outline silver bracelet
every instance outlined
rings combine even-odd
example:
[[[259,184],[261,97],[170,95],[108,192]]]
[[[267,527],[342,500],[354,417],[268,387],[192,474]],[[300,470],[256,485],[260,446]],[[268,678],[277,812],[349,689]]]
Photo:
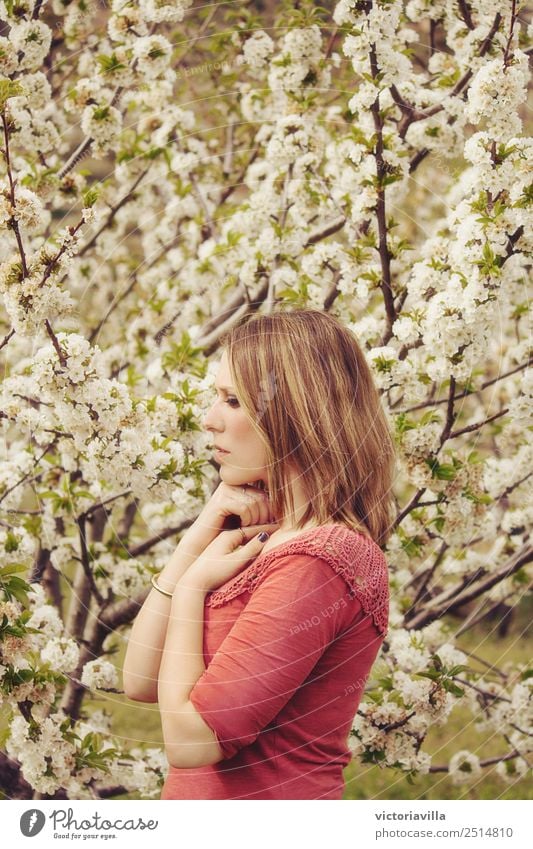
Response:
[[[152,587],[162,594],[166,596],[171,598],[173,597],[173,593],[163,589],[159,586],[156,580],[156,576],[154,573],[151,578],[151,583]]]

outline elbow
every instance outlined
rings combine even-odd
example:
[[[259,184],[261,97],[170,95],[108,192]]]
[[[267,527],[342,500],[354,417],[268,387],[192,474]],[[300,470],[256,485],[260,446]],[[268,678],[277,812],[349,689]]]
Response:
[[[178,745],[174,744],[172,745],[165,745],[165,753],[170,767],[178,769],[191,768],[202,765],[202,764],[192,763],[190,757],[187,757],[186,749]]]
[[[161,721],[165,753],[170,766],[179,769],[191,769],[215,764],[225,757],[215,734],[190,701],[180,704],[166,705],[164,690],[160,699]]]
[[[165,745],[165,752],[169,765],[174,768],[181,769],[192,769],[215,764],[223,759],[223,753],[214,751],[212,747],[207,747],[200,744],[188,742],[181,744],[169,744]]]
[[[200,717],[196,718],[193,711],[184,719],[177,721],[163,711],[161,717],[165,753],[170,766],[178,769],[195,768],[212,765],[224,759],[224,755],[213,733]]]
[[[158,690],[157,681],[150,680],[134,674],[129,673],[123,670],[123,687],[124,693],[128,699],[135,701],[149,703],[156,703],[158,700]]]

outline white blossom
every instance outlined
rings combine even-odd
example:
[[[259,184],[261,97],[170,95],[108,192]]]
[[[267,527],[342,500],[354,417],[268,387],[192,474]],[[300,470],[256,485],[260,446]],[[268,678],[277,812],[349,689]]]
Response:
[[[151,21],[159,23],[164,22],[179,22],[184,19],[185,12],[189,9],[192,4],[192,0],[139,0],[139,4],[141,8],[143,17],[147,21]]]
[[[251,69],[255,71],[260,70],[265,66],[273,52],[274,48],[274,43],[268,34],[261,30],[253,33],[245,42],[243,48],[243,53],[244,59]]]
[[[81,680],[82,684],[91,689],[112,689],[117,687],[118,681],[117,669],[110,662],[100,659],[87,662],[84,666],[82,671]]]
[[[28,614],[21,600],[0,593],[0,621],[6,623],[0,668],[0,701],[10,717],[5,749],[35,791],[93,799],[92,779],[103,779],[103,769],[77,765],[82,744],[116,748],[103,781],[148,798],[158,798],[168,765],[163,749],[128,748],[112,735],[111,716],[88,708],[70,730],[61,709],[69,675],[89,689],[118,690],[112,633],[85,658],[40,579],[42,566],[78,583],[87,554],[97,592],[116,607],[147,590],[150,570],[162,568],[175,547],[168,530],[193,521],[218,483],[201,422],[212,396],[223,315],[230,325],[240,312],[290,309],[297,303],[328,310],[354,333],[371,368],[398,454],[395,470],[396,518],[384,549],[390,566],[390,629],[354,721],[349,745],[353,754],[402,771],[428,772],[427,735],[459,705],[473,728],[508,740],[495,773],[510,783],[525,775],[531,728],[531,689],[524,664],[506,662],[496,680],[486,680],[445,617],[415,628],[411,617],[497,570],[527,546],[533,521],[530,348],[528,275],[533,236],[529,207],[533,142],[522,134],[526,64],[524,16],[511,27],[512,4],[472,1],[469,23],[455,0],[378,0],[372,3],[341,0],[332,13],[339,30],[335,53],[327,25],[283,16],[268,32],[222,6],[200,44],[190,45],[208,18],[188,0],[111,0],[107,7],[53,0],[49,5],[58,33],[36,15],[35,0],[0,1],[0,18],[8,22],[0,42],[0,72],[9,147],[0,179],[0,282],[5,326],[0,338],[5,364],[0,401],[3,454],[0,472],[2,581],[31,576]],[[484,593],[487,604],[518,605],[532,569],[527,563]],[[452,755],[449,772],[455,780],[482,779],[477,752]],[[447,689],[449,667],[465,665],[462,697]],[[417,50],[432,21],[437,38],[434,50]],[[223,56],[211,37],[224,25]],[[141,557],[145,529],[156,543]],[[19,712],[29,702],[35,727]]]
[[[119,134],[122,128],[122,116],[120,112],[116,107],[109,105],[102,106],[89,106],[85,108],[82,115],[81,126],[83,131],[86,135],[94,140],[95,151],[101,153],[112,147],[116,144]]]
[[[19,68],[23,69],[32,70],[36,69],[41,65],[49,50],[52,37],[52,32],[49,26],[42,21],[38,20],[27,20],[14,24],[11,28],[9,35],[11,41],[16,51],[24,54],[19,61]]]
[[[491,133],[497,137],[513,135],[521,131],[521,121],[516,109],[523,99],[525,89],[528,83],[528,55],[517,49],[510,64],[503,66],[501,59],[496,59],[481,66],[475,75],[470,85],[466,110],[467,118],[475,124],[484,117],[490,123]]]
[[[449,773],[453,783],[458,784],[467,783],[475,780],[481,773],[481,769],[478,756],[466,750],[460,750],[451,757],[449,764]]]
[[[49,663],[52,669],[62,672],[71,672],[77,665],[79,657],[79,647],[73,639],[64,640],[55,637],[50,639],[41,651],[41,658],[44,662]]]
[[[134,42],[133,53],[137,63],[138,72],[145,78],[149,80],[156,78],[166,70],[171,57],[171,44],[167,39],[160,35],[154,35],[139,38]]]

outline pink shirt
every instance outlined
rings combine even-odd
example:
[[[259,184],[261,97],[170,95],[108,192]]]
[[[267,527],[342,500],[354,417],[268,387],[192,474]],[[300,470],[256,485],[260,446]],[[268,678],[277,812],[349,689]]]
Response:
[[[160,799],[342,799],[344,784],[342,771],[352,757],[346,741],[371,668],[385,636],[388,624],[389,598],[387,564],[380,547],[369,538],[344,526],[328,525],[307,531],[259,556],[239,574],[205,597],[204,656],[206,668],[188,697],[215,734],[225,758],[212,765],[191,769],[170,768]]]

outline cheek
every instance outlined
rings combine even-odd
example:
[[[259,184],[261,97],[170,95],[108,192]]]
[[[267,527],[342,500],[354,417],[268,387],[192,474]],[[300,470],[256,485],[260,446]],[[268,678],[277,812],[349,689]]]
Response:
[[[248,421],[245,419],[240,422],[236,425],[235,432],[237,439],[241,440],[248,445],[255,444],[257,438],[255,433],[251,427]]]
[[[263,443],[249,422],[247,418],[235,423],[234,435],[236,439],[241,442],[242,446],[250,449],[255,453],[264,451],[264,447]]]

